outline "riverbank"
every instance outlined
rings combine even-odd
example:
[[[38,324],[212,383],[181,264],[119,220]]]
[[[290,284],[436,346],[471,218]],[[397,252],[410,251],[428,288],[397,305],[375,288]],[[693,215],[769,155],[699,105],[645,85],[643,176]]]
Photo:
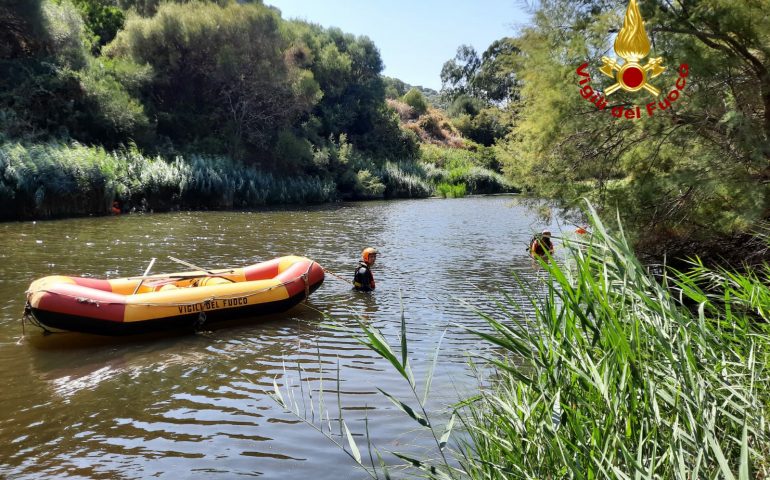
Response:
[[[225,210],[260,207],[265,205],[321,203],[352,199],[405,198],[427,198],[448,185],[461,186],[465,194],[518,191],[498,173],[474,165],[466,158],[449,160],[447,166],[417,162],[382,162],[377,169],[360,169],[355,175],[338,178],[321,175],[281,175],[233,160],[227,156],[204,155],[175,156],[171,159],[144,155],[133,146],[111,152],[99,147],[52,142],[42,144],[0,143],[0,220],[38,219],[110,214],[114,205],[119,211]]]

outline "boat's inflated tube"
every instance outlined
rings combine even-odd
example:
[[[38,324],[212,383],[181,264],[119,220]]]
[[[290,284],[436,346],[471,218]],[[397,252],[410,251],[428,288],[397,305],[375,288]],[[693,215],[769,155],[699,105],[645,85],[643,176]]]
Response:
[[[211,323],[229,319],[284,311],[300,302],[321,285],[324,279],[324,269],[312,260],[297,256],[288,256],[241,268],[217,270],[207,272],[197,271],[109,280],[64,276],[50,276],[33,281],[27,292],[28,310],[32,319],[44,328],[110,335],[122,335],[174,329]]]

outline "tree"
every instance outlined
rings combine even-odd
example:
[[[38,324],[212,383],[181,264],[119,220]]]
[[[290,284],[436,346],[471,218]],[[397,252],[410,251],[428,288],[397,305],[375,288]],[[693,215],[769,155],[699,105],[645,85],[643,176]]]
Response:
[[[30,1],[0,7],[0,21],[6,27],[2,31],[7,35],[0,61],[0,126],[4,133],[12,138],[44,139],[51,136],[113,146],[124,143],[144,133],[149,124],[143,107],[135,96],[137,90],[125,86],[138,78],[147,76],[139,66],[123,63],[119,66],[120,74],[115,69],[116,65],[98,61],[89,54],[86,26],[79,10],[69,1],[54,2],[50,1],[38,2]]]
[[[651,31],[662,38],[667,52],[680,55],[692,64],[693,70],[712,87],[726,81],[725,95],[705,95],[699,98],[699,120],[710,119],[704,125],[725,144],[738,145],[742,152],[735,160],[744,163],[757,174],[757,181],[770,182],[770,39],[767,34],[770,23],[766,13],[770,6],[770,1],[764,0],[728,4],[715,0],[707,0],[699,2],[686,1],[675,4],[661,1],[653,2],[643,10],[655,27]],[[757,149],[764,158],[764,165],[758,165],[749,160]],[[728,102],[721,101],[726,97],[730,98]]]
[[[506,37],[493,42],[482,55],[480,66],[472,81],[476,94],[490,102],[506,104],[518,100],[519,83],[516,74],[516,66],[520,50],[516,45],[514,39]]]
[[[73,2],[79,9],[87,26],[94,38],[92,40],[95,53],[104,45],[111,41],[122,27],[125,19],[125,14],[119,7],[115,6],[113,0],[73,0]]]
[[[155,73],[150,100],[158,118],[158,133],[167,136],[176,142],[197,145],[198,149],[218,151],[225,149],[234,156],[255,158],[260,152],[269,152],[279,132],[291,124],[301,113],[309,110],[321,94],[310,72],[292,63],[284,55],[288,45],[281,32],[280,19],[274,11],[258,4],[236,4],[196,3],[182,4],[168,3],[160,6],[153,18],[132,17],[105,52],[112,57],[127,58],[137,63],[151,65]]]
[[[667,69],[654,83],[669,88],[677,82],[687,82],[680,99],[670,108],[656,107],[654,116],[640,120],[614,119],[607,113],[611,107],[661,101],[645,93],[616,92],[608,98],[611,103],[604,111],[580,97],[576,67],[587,62],[593,90],[601,91],[612,82],[596,70],[612,45],[612,34],[622,25],[627,3],[592,1],[575,3],[564,0],[542,1],[531,25],[514,41],[520,50],[515,72],[521,83],[521,102],[517,104],[517,123],[506,143],[508,172],[541,193],[561,199],[569,204],[586,195],[612,211],[618,208],[626,224],[636,233],[639,243],[654,249],[668,248],[671,238],[682,248],[721,236],[741,234],[767,217],[770,210],[768,191],[768,86],[767,67],[770,60],[769,19],[763,13],[770,5],[766,0],[727,5],[718,0],[691,2],[645,2],[643,14],[648,23],[655,55],[665,58]]]
[[[323,93],[323,97],[313,110],[313,121],[305,124],[312,127],[313,132],[306,132],[306,136],[322,139],[337,138],[344,133],[355,147],[366,151],[376,157],[396,155],[406,155],[413,156],[416,149],[411,137],[402,135],[398,128],[398,122],[384,106],[385,94],[385,82],[380,74],[383,68],[381,57],[375,44],[367,37],[357,37],[335,28],[325,29],[320,26],[294,20],[290,24],[289,33],[290,41],[296,45],[301,45],[308,50],[308,67]]]
[[[383,81],[385,85],[385,94],[386,98],[391,99],[396,99],[402,97],[411,87],[399,79],[383,76]]]
[[[475,90],[474,79],[481,65],[481,60],[473,47],[466,45],[462,45],[458,47],[455,58],[448,61],[444,64],[440,75],[442,83],[442,91],[452,99],[460,95],[469,95],[474,96],[476,92]]]

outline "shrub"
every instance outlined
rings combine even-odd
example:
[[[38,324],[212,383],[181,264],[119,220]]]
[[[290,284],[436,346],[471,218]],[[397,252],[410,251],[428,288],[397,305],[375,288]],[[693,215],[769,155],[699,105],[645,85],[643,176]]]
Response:
[[[413,109],[415,114],[418,116],[422,115],[427,112],[428,105],[424,97],[420,91],[415,88],[411,88],[403,97],[402,100]]]
[[[436,186],[436,194],[444,198],[458,198],[466,196],[466,185],[460,184],[441,183]]]
[[[277,144],[275,148],[275,155],[279,165],[287,172],[300,172],[313,163],[313,155],[312,146],[308,140],[299,137],[289,130],[282,130],[278,136]]]
[[[381,198],[383,195],[386,188],[379,178],[375,176],[368,170],[359,170],[356,175],[356,183],[354,187],[354,195],[358,198],[364,199]]]
[[[413,163],[402,163],[386,162],[382,171],[382,177],[386,188],[384,193],[386,197],[393,198],[416,198],[427,197],[431,195],[433,189],[425,179],[425,174],[420,167]]]
[[[417,117],[413,108],[407,104],[398,100],[388,99],[386,102],[387,106],[395,111],[398,115],[401,122],[406,122]]]
[[[424,115],[419,119],[418,124],[420,128],[424,131],[431,137],[437,139],[442,140],[446,138],[445,134],[441,127],[439,120],[435,116],[431,115]]]

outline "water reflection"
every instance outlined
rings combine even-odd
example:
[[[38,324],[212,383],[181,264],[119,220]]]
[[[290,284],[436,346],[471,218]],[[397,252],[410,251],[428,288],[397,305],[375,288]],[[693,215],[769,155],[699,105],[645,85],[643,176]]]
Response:
[[[349,334],[362,320],[378,327],[395,344],[402,312],[408,323],[411,364],[418,378],[426,372],[439,338],[444,335],[430,406],[439,410],[475,385],[467,370],[467,358],[489,348],[458,325],[483,329],[485,323],[461,302],[466,302],[485,312],[494,312],[503,292],[523,300],[514,271],[526,282],[542,283],[524,250],[532,232],[547,226],[558,232],[558,225],[542,225],[508,196],[461,199],[359,203],[253,212],[193,212],[0,224],[0,299],[0,377],[7,387],[0,391],[0,475],[12,478],[231,478],[239,476],[342,478],[359,477],[346,457],[316,432],[279,408],[268,394],[287,385],[314,389],[316,403],[322,381],[326,405],[332,408],[331,429],[338,430],[333,418],[339,401],[351,429],[359,440],[368,418],[374,442],[384,451],[425,448],[409,422],[377,391],[378,387],[399,396],[408,393],[402,381]],[[44,337],[36,330],[18,345],[24,291],[32,279],[55,273],[100,277],[142,274],[151,257],[158,257],[154,272],[179,270],[168,255],[208,268],[245,265],[282,255],[305,254],[344,279],[351,278],[362,248],[369,244],[381,251],[374,269],[378,289],[371,293],[352,292],[349,283],[330,275],[308,303],[279,316],[250,319],[211,331],[118,340],[72,334]],[[310,417],[319,414],[306,402],[303,407]]]

